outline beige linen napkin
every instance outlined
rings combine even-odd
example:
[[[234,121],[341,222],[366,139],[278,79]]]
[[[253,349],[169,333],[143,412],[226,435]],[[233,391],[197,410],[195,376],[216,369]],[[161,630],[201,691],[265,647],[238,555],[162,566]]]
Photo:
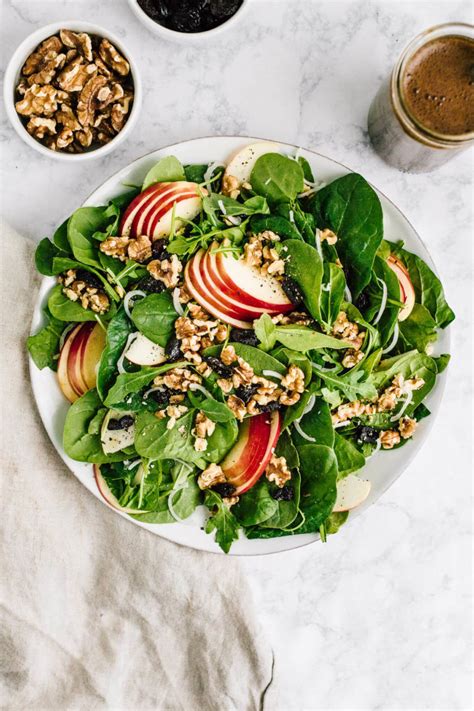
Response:
[[[1,638],[4,707],[11,709],[98,709],[216,711],[259,709],[263,704],[263,695],[271,677],[271,652],[260,633],[247,586],[235,559],[185,549],[144,531],[113,513],[83,488],[58,457],[42,427],[30,387],[24,344],[29,328],[38,281],[33,271],[33,245],[3,224],[1,231],[2,255],[2,350],[1,365],[2,387],[2,491],[1,495],[3,539],[1,566],[2,607]]]

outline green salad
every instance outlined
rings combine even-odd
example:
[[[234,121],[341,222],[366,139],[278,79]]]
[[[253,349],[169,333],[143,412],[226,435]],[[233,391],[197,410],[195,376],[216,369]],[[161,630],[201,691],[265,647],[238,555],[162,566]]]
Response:
[[[250,539],[316,533],[325,541],[369,495],[371,483],[362,477],[366,461],[379,452],[410,445],[419,421],[430,414],[424,402],[450,357],[432,354],[438,331],[455,319],[438,278],[421,258],[405,249],[403,243],[384,240],[382,205],[376,193],[360,174],[347,174],[324,186],[304,158],[275,153],[272,143],[246,145],[227,164],[183,165],[173,156],[164,157],[147,173],[143,185],[127,189],[104,206],[78,208],[36,251],[36,268],[52,281],[41,330],[28,338],[28,350],[37,367],[55,370],[61,391],[70,403],[64,425],[63,446],[69,458],[93,465],[98,489],[109,505],[144,523],[156,524],[183,521],[201,505],[207,509],[205,529],[227,553],[241,532]]]

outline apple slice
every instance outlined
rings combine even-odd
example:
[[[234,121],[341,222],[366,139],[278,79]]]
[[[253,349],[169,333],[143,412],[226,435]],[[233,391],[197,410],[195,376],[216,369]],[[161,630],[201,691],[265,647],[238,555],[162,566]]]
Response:
[[[398,258],[391,254],[387,259],[387,264],[397,276],[399,282],[401,295],[401,300],[405,306],[399,311],[398,320],[401,321],[405,320],[410,314],[414,306],[416,298],[415,291],[409,275],[409,273],[405,266]]]
[[[135,425],[134,423],[128,427],[120,429],[108,429],[109,422],[113,419],[119,419],[125,416],[134,414],[133,412],[114,410],[109,410],[105,416],[101,428],[101,440],[102,448],[105,454],[113,454],[122,450],[134,444],[135,430]]]
[[[116,497],[114,496],[101,472],[100,466],[97,464],[93,464],[94,477],[99,491],[104,499],[111,507],[124,513],[137,515],[147,513],[149,512],[145,510],[139,510],[129,507],[124,507],[120,505]]]
[[[215,301],[210,299],[208,294],[203,291],[204,290],[199,273],[196,269],[196,264],[194,256],[186,265],[184,275],[186,287],[193,297],[203,308],[214,316],[222,321],[238,328],[247,329],[252,327],[252,323],[242,320],[233,312],[228,311],[224,306],[218,305]]]
[[[62,392],[69,401],[73,402],[80,396],[73,387],[69,379],[68,366],[69,355],[74,339],[81,329],[83,324],[78,324],[67,336],[61,349],[58,364],[57,374],[58,382]]]
[[[369,494],[371,489],[371,482],[360,478],[354,475],[350,475],[337,482],[337,496],[333,512],[343,512],[351,510],[355,508],[365,501]]]
[[[136,337],[131,343],[129,347],[125,353],[125,357],[130,361],[138,365],[148,366],[152,366],[160,364],[166,361],[165,349],[152,341],[139,332]]]
[[[263,473],[274,451],[281,429],[281,417],[279,411],[268,414],[264,413],[245,419],[240,428],[238,440],[222,462],[221,466],[227,481],[236,487],[235,495],[239,495],[250,489],[258,480]]]
[[[83,380],[87,390],[95,388],[97,379],[97,370],[103,350],[104,350],[106,341],[106,334],[104,330],[99,324],[95,324],[90,332],[84,347],[82,355],[81,364]]]
[[[249,144],[237,151],[230,159],[224,172],[224,177],[231,176],[237,179],[239,183],[248,182],[253,168],[258,158],[267,153],[280,151],[277,143],[266,141],[262,141],[253,144]]]
[[[262,273],[257,267],[247,264],[242,258],[236,259],[231,255],[220,252],[211,256],[211,265],[215,266],[215,268],[220,278],[234,294],[236,299],[249,306],[259,308],[262,312],[285,313],[294,309],[293,305],[286,295],[280,283],[274,276]],[[212,262],[213,256],[216,262]]]
[[[147,214],[148,209],[154,205],[165,193],[174,190],[176,184],[167,182],[154,184],[150,186],[131,201],[124,213],[120,223],[119,233],[124,236],[136,237],[137,235],[133,227],[136,227],[141,214]]]
[[[84,378],[82,364],[88,340],[91,333],[94,328],[95,324],[91,322],[87,322],[82,324],[72,342],[69,352],[67,365],[69,382],[79,397],[89,390]]]

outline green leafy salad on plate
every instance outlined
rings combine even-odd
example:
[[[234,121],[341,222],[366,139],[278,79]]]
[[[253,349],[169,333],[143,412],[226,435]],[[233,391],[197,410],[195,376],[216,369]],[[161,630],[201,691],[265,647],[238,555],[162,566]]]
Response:
[[[367,458],[410,444],[420,420],[430,414],[424,402],[450,355],[432,356],[437,333],[454,319],[438,277],[421,258],[405,249],[403,243],[384,240],[382,207],[377,194],[361,175],[352,173],[323,185],[304,158],[272,152],[272,145],[261,141],[244,147],[226,164],[183,165],[174,155],[163,158],[147,173],[143,185],[127,190],[105,205],[78,208],[49,239],[42,239],[36,251],[36,268],[53,283],[44,309],[44,327],[28,339],[28,349],[36,367],[54,369],[61,392],[70,403],[64,424],[63,449],[71,459],[92,464],[97,487],[108,504],[143,523],[158,524],[184,521],[200,506],[207,507],[205,529],[227,553],[241,532],[249,539],[317,533],[324,542],[369,495],[371,483],[362,477]]]

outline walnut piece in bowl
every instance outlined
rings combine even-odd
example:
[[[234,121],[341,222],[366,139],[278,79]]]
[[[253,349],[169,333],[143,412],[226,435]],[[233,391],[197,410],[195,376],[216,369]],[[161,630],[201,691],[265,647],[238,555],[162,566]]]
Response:
[[[102,29],[90,23],[76,22],[53,23],[33,33],[15,51],[5,72],[4,95],[7,114],[13,126],[22,139],[41,153],[62,160],[77,160],[103,156],[111,150],[128,135],[136,122],[141,104],[141,84],[134,61],[118,39]]]

